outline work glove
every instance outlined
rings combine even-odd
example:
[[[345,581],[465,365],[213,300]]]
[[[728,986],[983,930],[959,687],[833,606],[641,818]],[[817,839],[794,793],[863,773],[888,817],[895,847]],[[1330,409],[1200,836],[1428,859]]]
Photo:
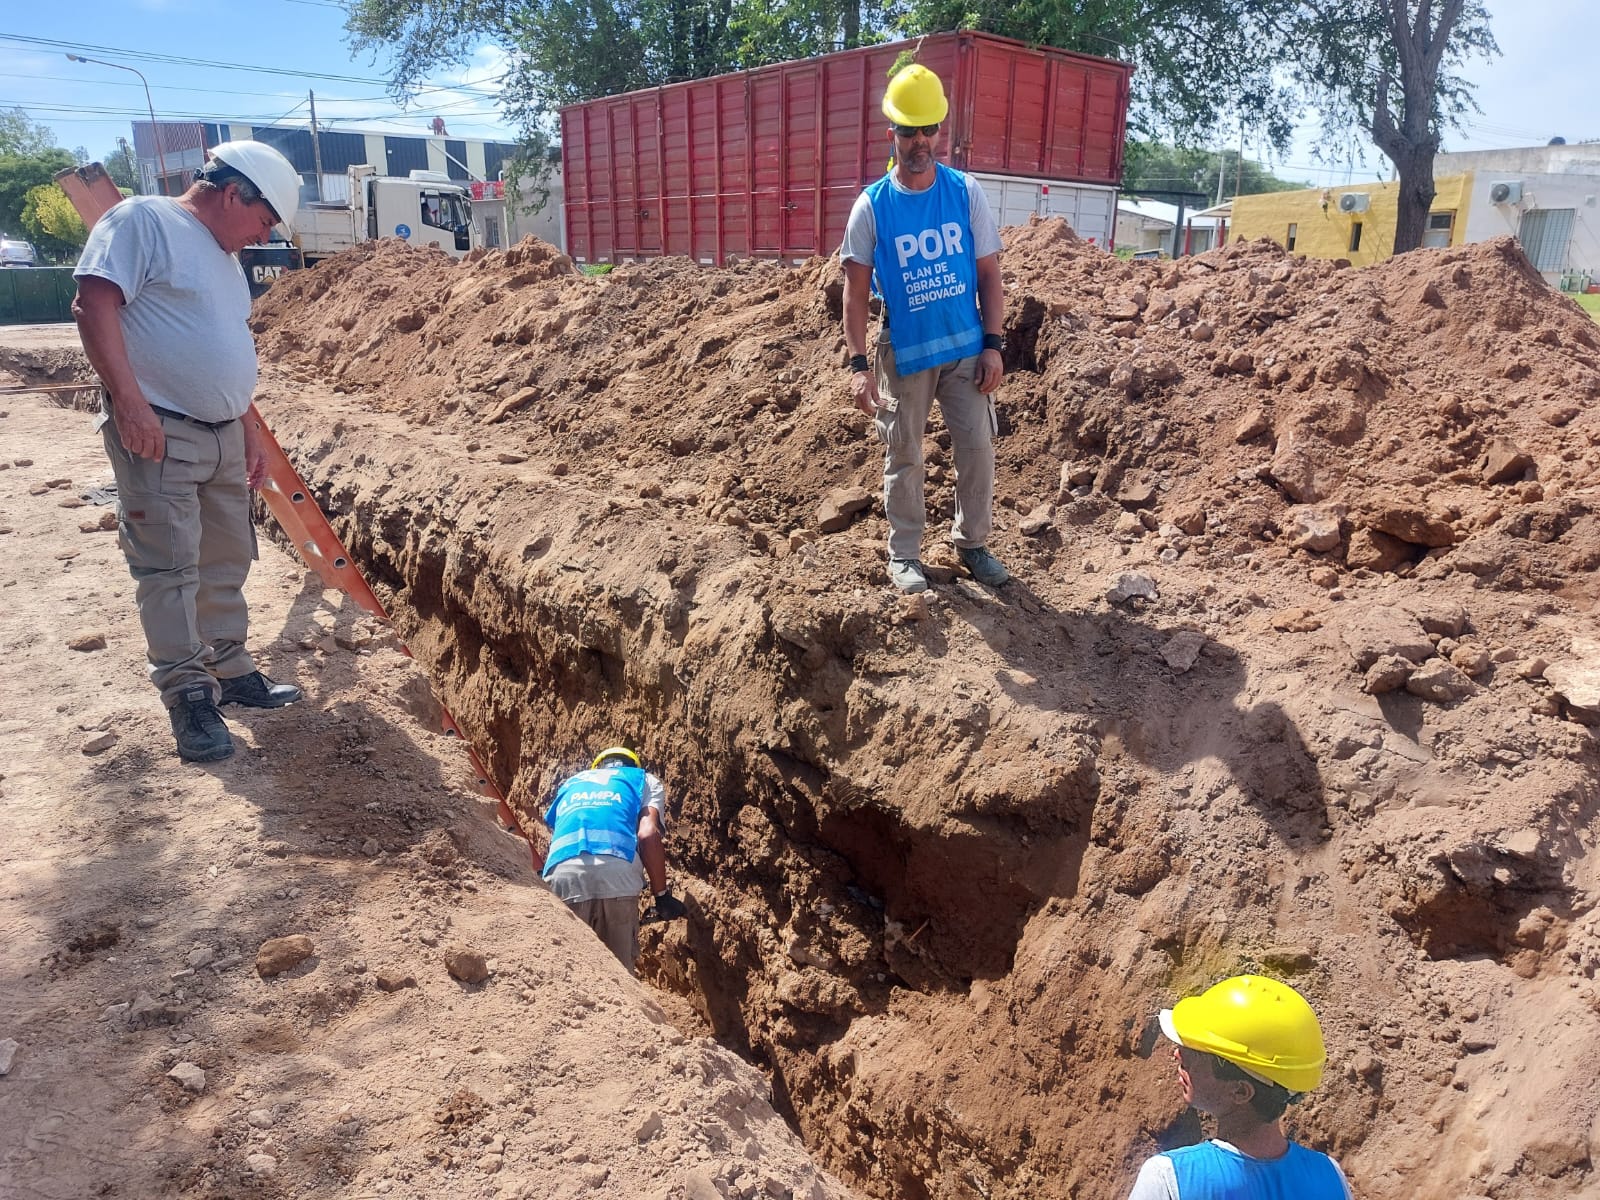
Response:
[[[683,902],[673,895],[670,886],[654,896],[654,902],[646,917],[648,922],[667,921],[686,917],[687,909]]]

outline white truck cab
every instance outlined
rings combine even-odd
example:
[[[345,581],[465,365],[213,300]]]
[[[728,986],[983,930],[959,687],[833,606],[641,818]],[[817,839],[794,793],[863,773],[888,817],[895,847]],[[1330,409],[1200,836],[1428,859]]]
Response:
[[[352,165],[348,170],[348,200],[341,202],[314,202],[303,204],[295,221],[296,238],[308,266],[363,241],[395,236],[415,246],[436,246],[454,257],[461,257],[473,248],[470,198],[467,189],[441,173],[413,170],[407,179],[379,176],[371,165]]]

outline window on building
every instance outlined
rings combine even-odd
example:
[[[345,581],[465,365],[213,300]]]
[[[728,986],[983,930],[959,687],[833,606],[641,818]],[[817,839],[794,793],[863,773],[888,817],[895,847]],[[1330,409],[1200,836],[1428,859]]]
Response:
[[[483,220],[484,230],[484,244],[488,247],[497,247],[501,246],[500,233],[500,227],[498,219],[486,216]]]
[[[1298,228],[1297,223],[1288,223],[1285,247],[1287,251],[1293,251],[1296,245]]]
[[[1455,215],[1454,211],[1447,212],[1435,212],[1428,215],[1422,242],[1422,247],[1443,248],[1451,245]]]
[[[1352,253],[1360,250],[1362,231],[1363,226],[1362,222],[1357,221],[1352,223],[1348,248]]]
[[[1534,267],[1540,271],[1560,271],[1568,265],[1576,209],[1539,209],[1523,212],[1517,236]]]

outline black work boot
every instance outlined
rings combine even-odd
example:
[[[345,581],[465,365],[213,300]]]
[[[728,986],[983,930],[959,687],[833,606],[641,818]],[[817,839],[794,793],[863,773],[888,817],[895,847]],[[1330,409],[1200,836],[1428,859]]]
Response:
[[[270,709],[282,707],[300,700],[303,694],[300,688],[292,684],[276,683],[259,671],[254,671],[241,676],[220,679],[221,693],[220,705],[238,704],[250,707]]]
[[[234,754],[234,745],[220,711],[212,701],[209,689],[200,686],[184,690],[178,703],[168,710],[180,757],[189,762],[210,762],[222,760]]]

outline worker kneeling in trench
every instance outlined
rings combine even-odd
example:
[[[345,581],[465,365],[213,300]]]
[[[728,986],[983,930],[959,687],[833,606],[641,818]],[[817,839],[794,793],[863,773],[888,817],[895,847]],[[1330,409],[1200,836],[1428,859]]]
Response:
[[[1128,1200],[1350,1200],[1351,1192],[1341,1170],[1331,1158],[1290,1141],[1282,1131],[1281,1116],[1288,1105],[1321,1082],[1326,1056],[1320,1025],[1310,1006],[1293,987],[1265,977],[1245,975],[1228,979],[1159,1013],[1162,1031],[1173,1042],[1178,1081],[1187,1102],[1216,1120],[1216,1136],[1206,1142],[1157,1154],[1144,1163]]]
[[[544,818],[551,831],[551,842],[542,873],[551,890],[589,926],[632,973],[638,955],[639,896],[647,877],[654,899],[650,915],[653,920],[669,920],[686,915],[685,905],[672,894],[666,878],[664,788],[658,777],[644,770],[637,752],[620,745],[599,752],[589,768],[561,782]]]

